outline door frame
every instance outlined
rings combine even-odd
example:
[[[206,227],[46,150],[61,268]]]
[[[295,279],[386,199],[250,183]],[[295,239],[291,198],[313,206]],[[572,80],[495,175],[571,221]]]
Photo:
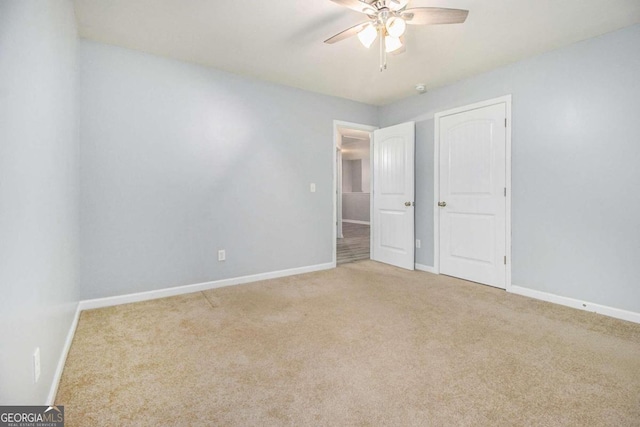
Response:
[[[509,292],[512,285],[512,249],[511,226],[511,191],[512,185],[511,172],[512,116],[511,118],[512,102],[512,94],[503,96],[435,113],[434,118],[434,198],[433,202],[434,234],[434,274],[440,274],[440,211],[438,204],[440,199],[439,190],[440,184],[439,180],[440,126],[440,119],[447,116],[494,105],[504,103],[506,108],[506,145],[505,149],[506,171],[505,181],[506,189],[506,196],[505,229],[507,258],[505,276],[505,289]]]
[[[342,147],[335,149],[336,160],[335,164],[336,172],[336,183],[335,187],[336,203],[336,207],[335,211],[336,215],[336,238],[343,238],[342,221],[342,183],[343,179],[342,160]]]
[[[370,125],[356,123],[338,120],[333,120],[333,209],[333,235],[332,264],[334,268],[337,266],[337,206],[338,181],[337,162],[337,158],[338,140],[341,136],[338,128],[347,128],[357,130],[367,131],[370,135],[369,139],[370,143],[370,188],[373,189],[373,156],[371,155],[373,148],[373,131],[379,127]],[[371,214],[373,211],[373,198],[371,194],[370,199],[370,230],[373,230],[373,218]],[[370,245],[372,240],[370,237]],[[341,187],[340,192],[341,195]]]

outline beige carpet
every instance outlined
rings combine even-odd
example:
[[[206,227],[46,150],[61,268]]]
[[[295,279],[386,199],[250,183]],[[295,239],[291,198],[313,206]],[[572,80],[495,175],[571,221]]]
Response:
[[[83,311],[55,402],[64,405],[68,426],[153,426],[370,425],[374,426],[433,425],[503,425],[640,426],[640,325],[537,301],[469,282],[426,273],[405,271],[366,260],[326,271],[97,310]]]

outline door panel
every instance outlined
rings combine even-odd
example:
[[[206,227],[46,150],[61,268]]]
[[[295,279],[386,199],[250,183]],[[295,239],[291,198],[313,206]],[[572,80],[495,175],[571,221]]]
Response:
[[[379,243],[381,248],[402,253],[404,250],[404,236],[402,235],[406,213],[404,210],[400,211],[380,210],[380,238]]]
[[[379,163],[380,193],[384,195],[390,196],[394,195],[401,196],[405,194],[405,160],[406,156],[405,152],[406,148],[403,138],[399,137],[393,137],[379,141]]]
[[[374,209],[372,259],[407,269],[414,270],[414,264],[414,159],[415,134],[413,121],[374,131],[374,143],[373,203]]]
[[[479,120],[460,124],[449,131],[448,140],[450,153],[449,158],[449,189],[451,194],[490,194],[492,182],[492,136],[491,122],[486,120]]]
[[[440,273],[466,279],[493,286],[504,288],[506,272],[504,261],[506,254],[506,130],[505,126],[506,104],[500,103],[494,105],[454,114],[440,118],[439,129],[440,157],[439,162],[440,178],[439,200],[447,205],[440,207]]]
[[[478,262],[491,264],[495,250],[495,235],[491,232],[494,228],[494,217],[491,215],[481,215],[461,213],[453,213],[449,215],[450,223],[450,256],[455,258]]]

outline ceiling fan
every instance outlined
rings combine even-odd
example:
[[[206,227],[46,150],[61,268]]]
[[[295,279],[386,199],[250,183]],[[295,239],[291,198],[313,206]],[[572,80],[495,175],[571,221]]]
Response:
[[[432,7],[425,7],[407,8],[408,0],[330,0],[338,4],[367,15],[368,20],[347,29],[327,39],[323,43],[332,44],[357,34],[360,42],[368,49],[379,36],[380,44],[380,72],[387,68],[386,53],[398,54],[405,51],[404,40],[403,36],[407,25],[427,25],[465,23],[469,10]]]

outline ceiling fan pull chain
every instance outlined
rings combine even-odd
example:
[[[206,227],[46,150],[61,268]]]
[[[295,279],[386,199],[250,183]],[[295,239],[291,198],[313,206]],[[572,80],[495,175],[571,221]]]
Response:
[[[383,60],[384,68],[386,71],[387,67],[387,57],[386,44],[386,40],[384,32],[384,30],[380,29],[381,35],[382,44]]]
[[[380,72],[383,72],[387,67],[387,59],[385,41],[384,32],[380,29],[377,31],[379,32],[380,44]]]
[[[381,36],[379,46],[380,46],[379,51],[379,60],[380,72],[384,71],[383,70],[383,49],[384,51],[383,40]]]

